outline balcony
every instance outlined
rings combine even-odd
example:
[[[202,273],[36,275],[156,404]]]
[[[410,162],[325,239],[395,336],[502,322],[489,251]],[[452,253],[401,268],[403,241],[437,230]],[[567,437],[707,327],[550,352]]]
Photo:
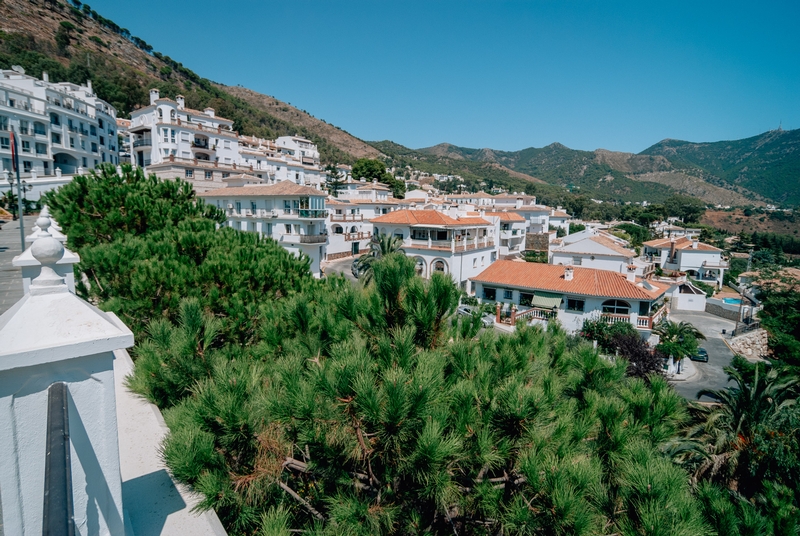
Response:
[[[205,142],[201,142],[197,140],[194,140],[191,144],[192,148],[208,150],[209,149],[209,145],[207,141]]]
[[[360,214],[331,214],[331,222],[357,222],[363,221],[363,216]]]
[[[525,236],[516,229],[511,229],[513,230],[501,230],[500,233],[500,238],[503,239],[509,239],[513,237],[521,237]]]
[[[323,219],[327,218],[327,209],[283,209],[283,215],[294,215],[300,218],[315,219]]]
[[[281,237],[281,242],[300,244],[321,244],[327,242],[327,234],[307,234],[303,235],[297,234],[286,234]]]
[[[372,232],[357,232],[355,233],[344,233],[345,241],[357,241],[370,239],[372,236]]]
[[[452,254],[460,251],[469,251],[486,248],[495,248],[495,243],[494,238],[489,236],[471,239],[447,240],[424,240],[407,238],[403,242],[403,247],[413,249],[424,249],[440,251],[450,251]]]
[[[133,142],[133,146],[134,148],[139,147],[148,147],[152,146],[152,139],[146,138],[138,140],[137,140]]]
[[[608,324],[613,324],[621,322],[627,322],[633,324],[637,329],[650,330],[666,315],[666,307],[662,305],[657,311],[651,312],[651,316],[635,316],[635,318],[631,315],[617,314],[603,313],[600,318],[604,322]]]

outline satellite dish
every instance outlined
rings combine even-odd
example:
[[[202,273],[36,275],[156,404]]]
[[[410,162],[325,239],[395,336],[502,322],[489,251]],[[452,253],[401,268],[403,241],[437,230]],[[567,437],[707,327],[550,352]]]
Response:
[[[14,71],[20,74],[25,74],[25,71],[23,67],[18,65],[14,65],[10,68]]]

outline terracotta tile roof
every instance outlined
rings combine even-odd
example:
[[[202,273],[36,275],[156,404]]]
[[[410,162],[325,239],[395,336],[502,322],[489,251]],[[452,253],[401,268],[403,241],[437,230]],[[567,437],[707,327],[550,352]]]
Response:
[[[635,257],[636,255],[635,251],[626,248],[617,242],[604,236],[597,235],[590,238],[593,242],[597,243],[622,255],[626,256]]]
[[[555,210],[551,215],[551,217],[561,218],[562,217],[570,218],[571,216],[567,213],[563,211],[559,211]]]
[[[515,222],[522,222],[526,221],[525,218],[516,213],[512,212],[485,212],[485,216],[491,216],[500,217],[500,221]]]
[[[213,191],[205,192],[196,195],[200,197],[234,197],[241,196],[245,197],[260,196],[326,196],[325,192],[289,181],[283,181],[272,185],[264,185],[220,188]]]
[[[471,280],[483,283],[563,293],[564,294],[645,300],[653,300],[665,293],[668,286],[647,281],[656,289],[651,291],[643,287],[641,281],[638,284],[628,281],[625,274],[604,270],[577,267],[573,267],[573,278],[570,282],[564,279],[565,266],[498,260]]]
[[[661,249],[667,249],[671,248],[671,238],[664,238],[647,241],[642,244],[652,248]],[[675,239],[675,249],[677,250],[692,249],[692,239],[683,235],[682,237]],[[701,242],[698,242],[697,250],[712,251],[723,251],[720,249]]]
[[[489,222],[481,218],[463,218],[455,219],[441,212],[434,210],[404,210],[395,211],[372,219],[372,223],[402,224],[405,225],[428,225],[451,226],[476,225],[491,225]]]

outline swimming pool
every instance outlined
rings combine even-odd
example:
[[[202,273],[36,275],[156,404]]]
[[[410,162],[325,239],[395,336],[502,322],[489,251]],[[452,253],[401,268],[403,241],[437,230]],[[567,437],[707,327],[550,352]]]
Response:
[[[722,298],[722,301],[727,304],[741,305],[741,298],[731,298],[725,297],[727,298]]]

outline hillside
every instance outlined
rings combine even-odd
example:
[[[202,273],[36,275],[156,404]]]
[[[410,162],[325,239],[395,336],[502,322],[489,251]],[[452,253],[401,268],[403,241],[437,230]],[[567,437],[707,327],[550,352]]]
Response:
[[[727,188],[744,188],[775,202],[792,205],[800,205],[800,129],[786,131],[777,129],[747,139],[706,143],[695,143],[677,140],[665,140],[643,151],[641,155],[660,156],[666,158],[677,170],[689,170],[690,174],[700,175],[705,180]]]
[[[761,204],[759,196],[740,187],[737,191],[706,181],[695,173],[677,171],[667,157],[660,155],[638,155],[601,149],[594,151],[573,150],[559,143],[554,143],[542,148],[530,148],[513,152],[484,149],[461,148],[450,144],[443,144],[418,150],[421,154],[455,161],[494,162],[511,169],[598,199],[626,201],[639,201],[660,202],[676,192],[700,198],[710,203],[729,205]]]
[[[167,55],[152,51],[152,47],[113,21],[106,19],[83,4],[81,10],[64,2],[40,0],[3,0],[0,4],[0,68],[6,69],[14,65],[21,65],[29,75],[40,76],[46,70],[52,82],[66,81],[84,83],[91,78],[96,94],[116,107],[120,117],[127,117],[132,110],[148,104],[148,88],[157,87],[163,96],[173,98],[178,94],[185,94],[187,106],[194,108],[214,107],[219,115],[234,120],[234,128],[243,134],[268,138],[298,134],[313,140],[318,146],[324,163],[351,163],[361,156],[378,156],[377,151],[351,135],[273,98],[237,88],[218,85],[192,71]],[[264,105],[269,101],[279,102],[272,106]]]
[[[761,213],[748,211],[749,216],[741,209],[726,211],[706,211],[702,218],[700,223],[733,233],[747,232],[770,233],[797,236],[800,231],[800,217],[786,214],[780,211]]]

